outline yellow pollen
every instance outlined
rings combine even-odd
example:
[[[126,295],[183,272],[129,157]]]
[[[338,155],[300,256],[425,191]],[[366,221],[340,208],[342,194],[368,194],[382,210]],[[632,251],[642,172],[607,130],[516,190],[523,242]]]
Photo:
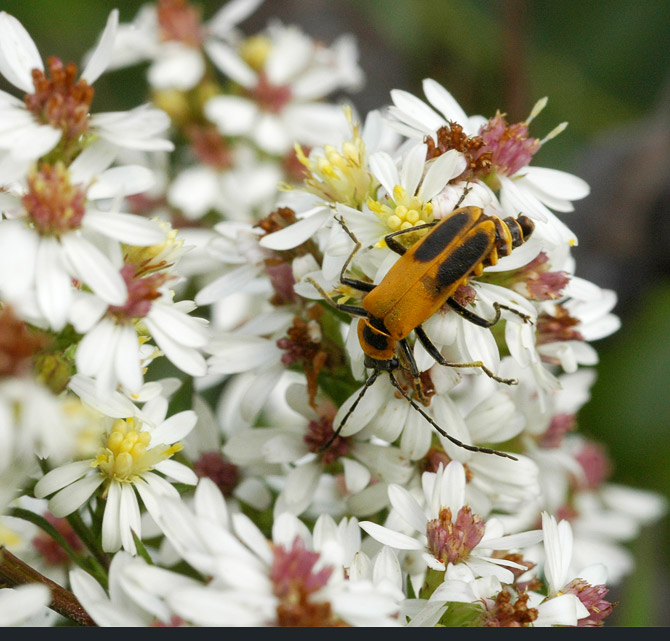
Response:
[[[357,208],[377,191],[378,183],[367,167],[365,144],[360,136],[358,123],[354,123],[351,108],[345,105],[344,111],[352,131],[352,137],[343,143],[340,150],[331,145],[325,145],[321,153],[316,152],[309,158],[297,143],[294,147],[297,159],[307,170],[303,185],[303,189],[320,197],[329,202],[337,202]]]
[[[401,218],[396,215],[391,215],[387,220],[387,224],[390,229],[394,231],[399,229],[402,223],[402,222]]]
[[[140,429],[133,417],[125,420],[119,419],[115,421],[104,445],[98,452],[97,456],[91,466],[98,468],[102,474],[117,482],[133,482],[142,474],[150,470],[161,461],[167,459],[184,447],[180,442],[168,447],[161,443],[149,449],[151,440],[151,433]]]

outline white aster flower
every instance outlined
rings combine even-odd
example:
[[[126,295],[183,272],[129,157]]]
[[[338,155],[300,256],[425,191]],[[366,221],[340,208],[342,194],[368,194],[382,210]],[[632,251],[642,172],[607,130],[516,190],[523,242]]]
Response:
[[[222,451],[233,461],[241,465],[263,462],[283,465],[287,471],[274,507],[275,514],[286,512],[298,515],[306,511],[314,501],[320,480],[333,463],[341,463],[343,470],[343,479],[349,510],[355,514],[370,514],[386,506],[377,502],[369,503],[365,496],[366,490],[374,485],[373,497],[377,496],[381,490],[377,485],[385,485],[391,482],[405,484],[414,472],[408,460],[397,447],[365,439],[337,437],[323,450],[333,436],[333,417],[336,409],[329,403],[317,398],[315,407],[310,406],[307,388],[300,383],[288,387],[286,394],[288,403],[299,415],[295,425],[284,427],[251,428],[239,431],[228,439]],[[308,423],[298,421],[302,416]]]
[[[239,144],[230,150],[228,164],[219,167],[208,164],[201,164],[188,167],[176,175],[167,192],[167,198],[171,205],[180,209],[188,219],[200,219],[210,211],[215,211],[227,220],[243,222],[253,222],[257,217],[258,212],[270,211],[278,195],[277,186],[283,175],[280,165],[273,161],[261,159],[255,151],[246,145]]]
[[[150,246],[164,240],[166,234],[157,223],[131,214],[97,209],[90,201],[97,199],[117,198],[146,189],[152,182],[150,174],[141,167],[120,167],[103,171],[94,178],[98,182],[92,185],[91,166],[77,160],[68,170],[62,164],[44,165],[30,172],[25,188],[19,187],[5,197],[4,210],[8,218],[0,221],[0,293],[16,306],[24,317],[39,325],[46,323],[54,330],[60,331],[66,323],[76,294],[73,279],[86,285],[103,301],[112,305],[122,305],[126,302],[128,293],[118,265],[121,242]]]
[[[342,36],[329,48],[317,44],[295,27],[273,22],[269,26],[266,34],[242,43],[238,51],[223,42],[212,42],[207,45],[207,51],[215,64],[246,91],[247,96],[222,95],[211,98],[205,106],[205,114],[225,136],[246,136],[263,150],[276,155],[283,155],[291,150],[294,142],[310,145],[321,145],[336,137],[342,129],[343,122],[341,108],[316,101],[339,88],[356,89],[362,81],[362,72],[358,66],[356,45],[349,36]]]
[[[468,117],[449,92],[433,79],[424,79],[422,87],[430,105],[404,91],[394,90],[390,94],[395,105],[389,109],[395,127],[409,137],[423,139],[427,136],[440,143],[439,130],[445,127],[448,132],[453,122],[462,127],[464,135],[482,137],[485,143],[479,153],[490,151],[492,163],[480,177],[498,191],[501,204],[506,214],[514,216],[521,212],[533,219],[538,227],[535,233],[553,244],[577,244],[577,238],[552,211],[568,212],[573,210],[572,201],[583,198],[589,194],[589,187],[583,180],[569,173],[547,168],[529,166],[532,156],[546,142],[565,128],[566,123],[561,124],[542,140],[529,138],[528,125],[540,112],[546,103],[546,98],[537,102],[526,122],[509,126],[500,112],[488,121],[481,116]]]
[[[91,575],[78,567],[70,572],[70,582],[72,591],[87,612],[99,627],[110,627],[179,626],[185,624],[166,604],[164,598],[166,592],[198,584],[194,579],[154,566],[150,566],[141,558],[131,556],[123,551],[118,551],[110,563],[108,578],[109,588],[107,593]],[[135,574],[145,579],[140,586]]]
[[[360,527],[380,543],[397,549],[419,553],[423,561],[423,568],[411,577],[415,590],[421,585],[427,569],[442,573],[451,565],[463,564],[471,570],[474,577],[496,576],[502,582],[513,583],[514,575],[509,568],[525,570],[525,566],[492,555],[494,551],[529,547],[542,539],[541,531],[530,531],[517,534],[504,535],[502,523],[494,517],[485,522],[465,502],[465,471],[461,462],[453,461],[444,468],[440,467],[437,473],[425,472],[422,477],[423,497],[419,501],[403,487],[396,485],[389,485],[389,500],[399,519],[416,534],[411,535],[368,521],[361,522]]]
[[[138,393],[143,384],[142,363],[142,346],[138,333],[149,335],[172,363],[182,371],[193,376],[204,376],[207,370],[205,360],[199,350],[206,346],[209,336],[206,319],[188,315],[196,306],[190,301],[173,302],[173,294],[166,284],[171,277],[169,273],[143,273],[143,267],[128,262],[120,271],[129,293],[124,305],[109,305],[92,295],[81,292],[77,295],[71,311],[71,322],[76,330],[84,335],[77,348],[75,362],[79,373],[96,379],[98,392],[113,391],[120,382],[129,392]]]
[[[191,411],[183,411],[153,426],[133,418],[117,419],[104,437],[96,458],[69,463],[47,473],[35,486],[35,496],[41,498],[54,494],[49,501],[49,510],[57,517],[68,515],[78,509],[90,499],[101,485],[105,504],[102,526],[102,548],[108,552],[114,552],[122,547],[131,554],[137,553],[132,533],[141,538],[140,509],[136,494],[137,491],[149,513],[155,514],[157,498],[162,495],[178,497],[178,491],[160,473],[178,482],[195,485],[197,479],[191,468],[169,459],[182,448],[181,440],[189,433],[196,421],[196,415]]]
[[[286,513],[276,516],[270,542],[251,520],[241,513],[229,514],[221,496],[208,480],[202,478],[196,490],[196,514],[191,513],[183,503],[169,499],[161,501],[162,513],[159,523],[175,547],[187,561],[210,578],[206,585],[174,590],[168,597],[168,603],[183,619],[198,625],[248,626],[287,625],[291,626],[348,624],[368,626],[397,625],[396,616],[403,591],[390,589],[385,581],[374,582],[361,577],[354,581],[346,579],[345,564],[351,564],[361,542],[355,531],[357,521],[342,522],[337,526],[327,517],[318,518],[313,536],[304,524],[294,516]]]
[[[132,22],[119,25],[108,69],[117,69],[149,60],[148,81],[152,88],[158,90],[175,89],[185,91],[192,89],[202,80],[207,65],[203,50],[209,42],[232,39],[236,25],[245,20],[264,0],[228,0],[209,21],[202,23],[198,8],[186,2],[164,2],[143,5]]]
[[[535,627],[558,625],[602,625],[601,621],[611,613],[612,607],[604,598],[608,591],[605,587],[606,574],[603,566],[593,565],[582,569],[576,574],[570,574],[570,568],[572,563],[573,541],[570,524],[564,520],[557,522],[555,517],[543,511],[542,518],[545,557],[544,570],[548,593],[544,599],[541,595],[531,594],[531,604],[538,609],[538,617],[534,623]]]
[[[36,46],[29,34],[17,19],[5,12],[0,13],[0,73],[13,85],[27,94],[25,102],[5,93],[0,94],[0,120],[3,124],[0,130],[0,177],[4,183],[22,176],[31,162],[45,155],[60,143],[65,153],[76,154],[83,136],[93,134],[99,139],[91,144],[107,150],[109,167],[119,149],[126,147],[151,150],[172,150],[173,144],[160,136],[169,127],[169,119],[164,112],[146,106],[127,112],[103,113],[91,116],[88,112],[93,95],[92,83],[103,73],[109,62],[118,23],[118,10],[112,10],[97,47],[78,80],[74,64],[66,65],[56,58],[49,59],[50,77],[45,76],[43,63]]]

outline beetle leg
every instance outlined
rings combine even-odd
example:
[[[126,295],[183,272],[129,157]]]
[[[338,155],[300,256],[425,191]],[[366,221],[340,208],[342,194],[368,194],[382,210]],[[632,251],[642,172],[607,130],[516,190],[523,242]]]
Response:
[[[498,451],[490,448],[480,447],[466,444],[456,438],[451,436],[443,429],[404,391],[391,372],[389,370],[389,377],[392,384],[403,396],[411,405],[411,406],[423,416],[436,431],[456,445],[469,451],[496,455],[502,457],[511,459],[517,461],[517,458],[507,453]]]
[[[413,380],[413,387],[422,402],[426,400],[426,396],[424,395],[421,382],[419,369],[413,354],[406,339],[402,339],[397,343],[399,346],[410,374]]]
[[[446,300],[452,309],[467,320],[474,324],[485,328],[489,328],[493,326],[500,320],[501,314],[501,308],[516,314],[526,322],[532,322],[529,316],[513,308],[494,302],[493,305],[495,312],[495,317],[491,320],[486,319],[479,316],[466,308],[459,303],[452,297]]]
[[[358,396],[343,418],[336,430],[334,430],[333,434],[329,439],[326,444],[319,448],[318,452],[322,452],[328,449],[339,435],[342,429],[364,395],[369,388],[375,381],[379,373],[378,369],[374,371],[366,381]]]
[[[394,239],[395,237],[407,233],[409,233],[432,227],[438,224],[439,221],[434,221],[432,222],[396,231],[389,234],[384,237],[385,242],[390,249],[402,256],[408,249]]]
[[[351,239],[354,243],[354,248],[344,263],[340,273],[340,282],[345,285],[364,292],[370,292],[375,288],[375,284],[367,282],[349,278],[345,276],[345,273],[348,269],[354,257],[361,248],[362,246],[360,242],[356,237],[354,233],[350,230],[341,216],[336,215],[335,219]]]
[[[346,313],[356,316],[360,316],[364,317],[368,316],[368,312],[364,308],[352,305],[341,304],[334,301],[330,295],[325,290],[322,286],[313,279],[308,277],[304,280],[310,283],[322,295],[325,300],[335,308]]]
[[[460,368],[473,367],[479,368],[491,378],[499,382],[510,385],[518,384],[518,380],[514,379],[506,379],[498,377],[490,370],[486,367],[482,361],[476,361],[461,363],[452,363],[447,361],[442,355],[434,344],[430,340],[420,324],[414,330],[418,339],[429,354],[440,364],[444,366]]]

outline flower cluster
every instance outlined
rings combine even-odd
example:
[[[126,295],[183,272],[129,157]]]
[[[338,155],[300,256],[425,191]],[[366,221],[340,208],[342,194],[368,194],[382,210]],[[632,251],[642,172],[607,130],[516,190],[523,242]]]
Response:
[[[430,78],[423,82],[425,99],[394,89],[388,104],[363,116],[330,97],[358,90],[364,82],[355,41],[346,34],[329,44],[316,41],[297,27],[275,20],[251,36],[238,26],[262,4],[257,0],[230,0],[208,21],[186,0],[162,0],[142,7],[132,23],[120,24],[115,9],[80,74],[75,64],[49,58],[45,67],[34,42],[17,19],[0,12],[0,72],[20,95],[0,94],[0,435],[0,609],[0,625],[73,622],[111,626],[600,626],[613,609],[607,592],[634,569],[625,543],[666,511],[665,501],[653,493],[610,483],[606,448],[577,433],[579,409],[588,401],[599,356],[591,343],[618,330],[615,294],[577,276],[572,250],[578,239],[560,217],[590,190],[578,176],[535,165],[535,156],[566,124],[539,139],[530,133],[547,100],[538,101],[524,122],[510,123],[504,113],[469,117],[445,88]],[[93,82],[105,72],[145,61],[151,102],[125,112],[95,113]]]

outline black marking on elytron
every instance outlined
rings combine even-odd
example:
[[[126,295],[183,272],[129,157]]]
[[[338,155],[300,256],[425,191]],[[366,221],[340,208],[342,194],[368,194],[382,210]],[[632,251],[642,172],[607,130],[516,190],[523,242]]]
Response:
[[[384,351],[390,349],[390,337],[386,335],[374,330],[371,326],[366,323],[363,328],[363,337],[366,343],[368,344],[378,351]]]
[[[380,332],[389,336],[389,332],[384,323],[382,318],[377,317],[369,315],[368,320],[369,324],[373,327]]]
[[[438,257],[444,250],[452,239],[471,225],[471,215],[467,212],[462,212],[451,216],[438,224],[420,243],[414,254],[414,259],[422,263],[429,262]]]
[[[438,269],[435,280],[436,294],[442,290],[449,287],[462,278],[484,258],[490,252],[491,244],[491,236],[484,231],[480,231],[472,235],[461,245],[454,250],[441,264]]]

